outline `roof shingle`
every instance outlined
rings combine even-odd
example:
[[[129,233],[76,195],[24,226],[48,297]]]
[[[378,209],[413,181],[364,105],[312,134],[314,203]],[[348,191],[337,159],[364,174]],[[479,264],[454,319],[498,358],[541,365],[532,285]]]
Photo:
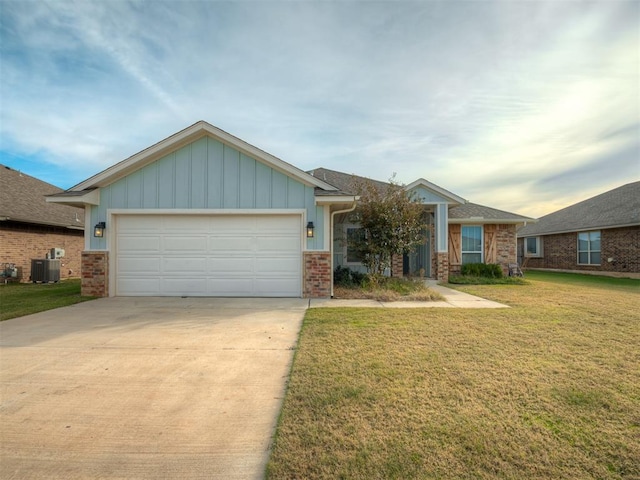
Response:
[[[3,219],[17,222],[53,226],[70,227],[84,229],[84,209],[46,202],[45,196],[62,192],[63,190],[55,186],[0,164],[0,215]]]
[[[544,235],[567,232],[635,225],[640,225],[640,181],[627,184],[541,217],[537,224],[528,225],[518,231],[518,237],[537,235]]]

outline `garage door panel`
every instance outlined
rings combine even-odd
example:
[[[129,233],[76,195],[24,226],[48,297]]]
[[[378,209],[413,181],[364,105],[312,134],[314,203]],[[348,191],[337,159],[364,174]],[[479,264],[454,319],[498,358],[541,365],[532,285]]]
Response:
[[[163,259],[163,265],[162,274],[178,274],[183,273],[190,275],[197,273],[203,274],[208,271],[206,263],[201,257],[171,257],[165,256]]]
[[[255,262],[253,257],[214,257],[208,259],[208,270],[213,275],[229,274],[240,273],[245,275],[253,273],[254,269],[254,264]]]
[[[256,274],[266,274],[268,275],[274,272],[295,272],[300,263],[299,259],[296,257],[266,257],[262,258],[257,258],[255,263],[256,269]]]
[[[159,251],[161,247],[161,240],[159,236],[153,235],[123,235],[118,237],[117,246],[119,252],[141,252],[146,253]]]
[[[253,278],[243,277],[245,278],[222,278],[218,279],[214,278],[209,278],[207,281],[208,292],[215,292],[215,296],[254,296],[246,294],[254,290],[253,282],[254,284]]]
[[[197,277],[163,277],[161,280],[161,294],[169,296],[183,295],[190,296],[203,296],[207,294],[206,282],[203,282],[201,278]]]
[[[141,273],[150,273],[156,275],[161,274],[161,259],[159,256],[151,257],[146,256],[142,257],[118,256],[117,269],[120,274]]]
[[[148,296],[157,295],[160,290],[161,283],[160,278],[134,277],[129,278],[123,278],[118,280],[118,286],[122,291],[126,291],[128,295],[137,296]]]
[[[207,253],[207,236],[187,236],[181,235],[179,236],[164,236],[163,248],[165,252],[196,252]]]
[[[293,238],[290,236],[285,236],[277,235],[279,236],[263,237],[258,237],[256,240],[256,250],[261,251],[279,252],[282,251],[291,251],[294,249],[299,249],[300,242],[300,238]]]
[[[221,236],[217,237],[209,237],[209,251],[213,252],[218,251],[236,252],[241,251],[254,250],[254,237],[243,237],[245,238],[234,236]]]

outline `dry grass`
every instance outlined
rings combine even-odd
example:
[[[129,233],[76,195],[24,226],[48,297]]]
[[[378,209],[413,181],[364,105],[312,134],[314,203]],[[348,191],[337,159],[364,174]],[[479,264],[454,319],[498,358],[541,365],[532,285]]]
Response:
[[[443,296],[439,293],[428,288],[422,280],[400,279],[391,278],[380,284],[373,284],[369,283],[361,287],[348,287],[338,286],[334,287],[334,298],[343,299],[370,299],[383,302],[402,301],[439,301],[444,300]]]
[[[343,478],[360,479],[391,478],[511,478],[515,479],[598,478],[640,478],[640,287],[640,282],[627,287],[578,286],[531,279],[530,286],[468,286],[459,289],[512,305],[512,309],[490,310],[441,309],[311,309],[307,313],[268,470],[268,478]]]

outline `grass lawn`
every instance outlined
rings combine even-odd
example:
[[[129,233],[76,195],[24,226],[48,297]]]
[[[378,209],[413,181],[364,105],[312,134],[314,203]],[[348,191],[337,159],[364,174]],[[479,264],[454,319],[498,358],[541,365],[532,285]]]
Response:
[[[640,478],[640,281],[595,280],[535,273],[527,274],[528,285],[456,286],[460,290],[511,305],[512,309],[486,310],[454,309],[310,309],[306,315],[267,472],[269,479],[317,478],[386,479],[428,478],[451,479],[539,479]]]
[[[61,307],[93,299],[93,297],[81,297],[80,292],[80,279],[71,279],[56,283],[44,284],[22,283],[12,283],[0,286],[0,321]]]

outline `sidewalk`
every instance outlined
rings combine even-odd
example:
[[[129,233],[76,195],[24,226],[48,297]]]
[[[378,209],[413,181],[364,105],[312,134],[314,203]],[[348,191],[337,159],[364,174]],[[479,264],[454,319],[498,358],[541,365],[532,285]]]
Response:
[[[441,294],[446,299],[443,301],[409,301],[381,302],[376,300],[356,299],[309,299],[309,308],[344,307],[388,308],[511,308],[506,305],[502,304],[438,285],[435,281],[427,280],[429,288]]]

